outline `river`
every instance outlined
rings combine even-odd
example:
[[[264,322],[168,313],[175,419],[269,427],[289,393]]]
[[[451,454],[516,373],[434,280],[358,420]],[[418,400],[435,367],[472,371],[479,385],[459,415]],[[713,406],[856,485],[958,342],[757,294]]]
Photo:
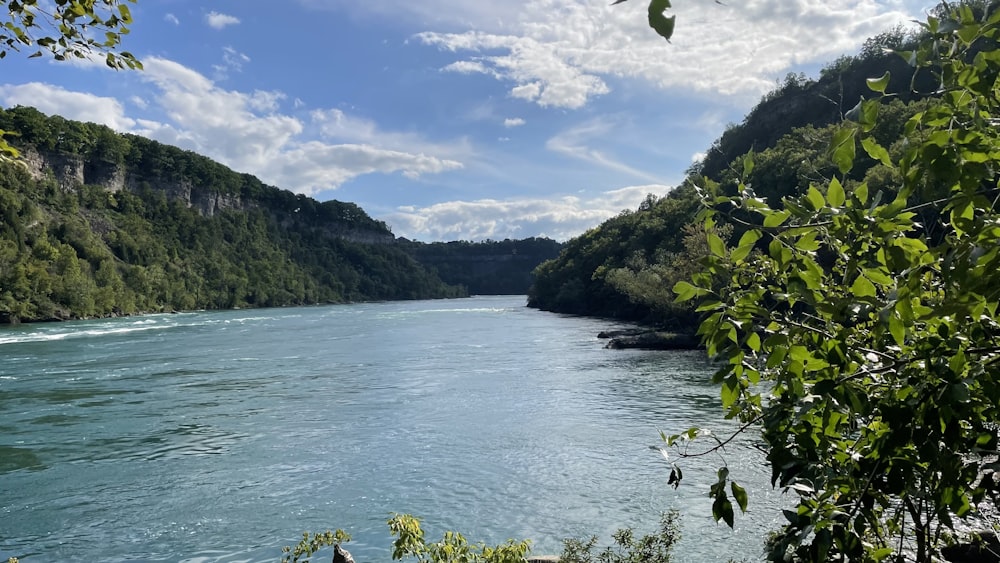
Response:
[[[0,561],[15,555],[25,563],[49,561],[104,561],[273,562],[306,531],[345,528],[354,538],[347,546],[359,563],[389,561],[390,537],[385,522],[394,511],[420,516],[431,541],[453,528],[473,541],[501,542],[509,538],[531,538],[534,553],[559,553],[562,538],[597,535],[606,546],[614,529],[631,525],[638,532],[653,531],[662,510],[680,510],[683,538],[675,551],[675,561],[697,563],[760,558],[761,538],[774,524],[779,495],[769,489],[761,456],[739,439],[724,455],[733,475],[749,487],[751,511],[736,518],[736,530],[712,522],[707,490],[721,457],[681,461],[686,480],[677,491],[667,485],[670,465],[653,449],[660,435],[702,425],[723,433],[733,423],[722,420],[717,389],[708,382],[713,368],[700,353],[605,350],[597,332],[623,326],[608,321],[551,314],[526,308],[523,296],[186,313],[0,328]]]

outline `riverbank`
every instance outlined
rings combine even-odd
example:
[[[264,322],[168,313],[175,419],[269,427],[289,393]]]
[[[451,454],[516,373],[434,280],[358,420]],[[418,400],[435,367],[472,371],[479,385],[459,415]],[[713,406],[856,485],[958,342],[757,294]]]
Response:
[[[597,338],[609,340],[604,347],[608,349],[676,350],[695,350],[703,348],[697,336],[690,333],[683,333],[645,328],[635,328],[600,332]]]

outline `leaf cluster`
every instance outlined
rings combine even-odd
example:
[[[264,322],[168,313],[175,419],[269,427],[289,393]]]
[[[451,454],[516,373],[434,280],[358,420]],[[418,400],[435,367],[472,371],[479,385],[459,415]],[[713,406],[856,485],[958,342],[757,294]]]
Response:
[[[595,553],[594,549],[597,543],[597,537],[593,536],[587,540],[573,539],[564,540],[564,549],[559,561],[563,563],[668,563],[672,558],[673,548],[681,536],[677,521],[680,515],[675,511],[662,513],[658,532],[637,538],[631,529],[619,529],[613,534],[614,546],[609,546]]]
[[[255,307],[368,300],[464,296],[463,289],[447,285],[400,247],[385,224],[370,217],[355,204],[335,201],[323,202],[265,185],[252,176],[236,173],[204,157],[139,137],[119,135],[101,126],[48,117],[28,107],[0,111],[0,127],[20,130],[19,145],[32,159],[64,163],[66,169],[78,169],[84,184],[75,175],[32,177],[26,164],[0,163],[0,321],[8,322],[203,308]],[[127,178],[124,186],[113,192],[114,178]]]
[[[497,546],[488,546],[484,543],[470,544],[460,532],[446,531],[440,541],[428,543],[425,539],[424,532],[417,518],[406,514],[395,514],[388,522],[391,535],[395,538],[392,547],[392,560],[399,560],[412,557],[421,563],[523,563],[525,555],[530,551],[530,542],[510,540]]]
[[[940,97],[906,121],[903,144],[886,148],[875,135],[891,75],[885,73],[867,82],[876,99],[861,101],[832,133],[826,154],[834,173],[775,205],[755,194],[753,154],[744,159],[735,196],[706,181],[700,187],[706,231],[726,220],[743,229],[733,250],[714,243],[703,273],[674,286],[679,299],[696,301],[707,316],[698,329],[709,354],[721,363],[715,376],[727,414],[758,430],[772,471],[772,484],[796,496],[796,507],[784,511],[786,525],[769,544],[771,560],[832,561],[881,561],[909,554],[919,561],[932,561],[958,521],[976,517],[978,504],[999,500],[1000,382],[1000,141],[994,117],[1000,109],[1000,11],[977,11],[961,3],[929,18],[923,26],[927,38],[912,50],[899,53],[916,68],[933,73],[941,83]],[[733,525],[727,490],[746,508],[725,467],[710,491],[715,517]],[[852,172],[866,160],[878,163],[895,183],[891,190],[872,191],[867,181],[852,180]],[[721,291],[705,281],[721,276],[728,279]]]
[[[87,58],[95,53],[103,54],[107,66],[116,69],[141,69],[142,65],[130,52],[117,50],[133,22],[129,4],[134,4],[137,0],[57,0],[53,3],[41,2],[34,0],[11,0],[6,3],[6,17],[0,19],[0,60],[10,52],[25,49],[36,49],[29,57],[41,57],[46,52],[58,61]]]
[[[324,548],[336,546],[343,544],[351,540],[351,536],[342,529],[338,529],[335,531],[328,530],[324,532],[312,534],[308,532],[304,532],[301,540],[294,547],[290,546],[283,547],[282,551],[285,555],[280,559],[281,563],[295,563],[311,561],[312,556]]]

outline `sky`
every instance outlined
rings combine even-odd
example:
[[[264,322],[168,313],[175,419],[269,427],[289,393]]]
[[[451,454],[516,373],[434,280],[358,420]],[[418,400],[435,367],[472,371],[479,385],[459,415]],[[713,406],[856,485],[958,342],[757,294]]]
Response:
[[[142,60],[143,71],[113,71],[98,61],[59,62],[10,53],[0,64],[0,107],[33,106],[47,114],[102,124],[200,153],[273,186],[314,197],[353,202],[401,236],[422,242],[543,237],[564,241],[641,202],[647,194],[665,195],[731,123],[736,123],[790,72],[815,77],[823,65],[845,54],[856,54],[866,38],[921,17],[935,2],[907,0],[675,0],[670,11],[678,20],[669,44],[647,27],[647,1],[631,0],[611,7],[608,0],[142,0],[130,6],[134,21],[122,47]]]

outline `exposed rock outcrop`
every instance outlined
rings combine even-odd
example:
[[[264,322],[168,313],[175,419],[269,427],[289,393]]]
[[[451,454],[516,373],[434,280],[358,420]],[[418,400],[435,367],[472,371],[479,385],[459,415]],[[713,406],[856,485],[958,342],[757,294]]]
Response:
[[[601,332],[597,337],[610,339],[605,348],[611,349],[633,349],[656,350],[695,350],[701,347],[698,338],[692,334],[660,331],[645,329],[626,329],[628,330]]]

